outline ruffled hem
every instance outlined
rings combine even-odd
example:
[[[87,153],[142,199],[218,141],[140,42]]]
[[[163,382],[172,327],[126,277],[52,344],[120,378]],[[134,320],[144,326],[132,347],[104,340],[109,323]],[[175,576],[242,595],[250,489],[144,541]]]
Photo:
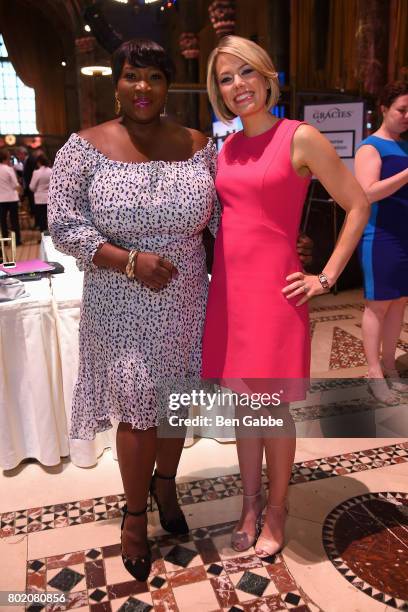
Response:
[[[174,414],[174,410],[170,406],[172,397],[191,392],[195,389],[200,389],[202,384],[198,375],[191,375],[181,379],[169,380],[154,387],[147,385],[133,385],[132,393],[126,393],[124,386],[115,388],[105,385],[97,394],[77,383],[74,393],[69,436],[72,439],[93,440],[96,435],[113,427],[111,419],[120,422],[129,423],[133,429],[144,430],[167,423],[170,415]],[[184,417],[188,414],[189,406],[180,405],[177,410],[178,416]]]
[[[146,420],[140,423],[140,418],[136,420],[115,412],[112,412],[96,419],[92,425],[87,424],[86,429],[77,423],[71,425],[69,433],[69,438],[73,440],[82,440],[93,441],[98,433],[102,433],[114,427],[111,418],[118,422],[129,423],[132,427],[132,429],[143,430],[143,431],[153,427],[158,427],[165,420],[164,416],[161,420],[158,416],[150,422]]]

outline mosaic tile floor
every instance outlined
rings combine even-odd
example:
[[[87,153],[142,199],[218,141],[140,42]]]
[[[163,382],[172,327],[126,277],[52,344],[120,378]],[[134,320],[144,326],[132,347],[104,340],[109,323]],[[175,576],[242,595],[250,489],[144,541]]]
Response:
[[[151,609],[186,612],[191,610],[208,612],[218,610],[242,611],[269,610],[318,610],[303,591],[298,588],[281,555],[277,555],[261,561],[251,549],[244,554],[238,555],[228,546],[235,522],[221,524],[192,530],[189,535],[177,538],[170,536],[162,536],[151,541],[153,561],[152,571],[147,582],[140,583],[132,579],[122,566],[119,544],[45,558],[30,560],[27,565],[27,586],[30,591],[65,592],[67,604],[48,606],[53,611],[89,606],[92,612],[127,611],[146,612]],[[41,606],[31,605],[27,610],[42,610]]]
[[[348,499],[334,509],[326,518],[323,529],[323,542],[329,558],[337,569],[351,584],[377,601],[393,608],[405,611],[408,607],[408,493],[388,492],[379,492],[359,496]]]
[[[122,565],[119,543],[54,555],[29,558],[27,562],[26,588],[28,592],[65,593],[66,603],[48,605],[46,610],[57,612],[68,610],[99,612],[143,612],[154,610],[162,612],[260,611],[293,609],[303,612],[321,610],[330,612],[308,595],[308,582],[294,578],[282,553],[261,561],[252,550],[238,554],[230,548],[230,539],[235,521],[205,525],[194,529],[186,536],[161,535],[151,538],[154,564],[147,583],[133,581]],[[408,609],[405,575],[408,559],[408,493],[389,493],[385,492],[353,496],[340,503],[326,515],[320,535],[328,557],[342,580],[360,590],[368,605],[360,610],[371,610],[370,600],[385,605],[390,609]],[[104,521],[119,523],[123,495],[119,494],[2,514],[3,541],[16,536],[39,535],[37,531],[85,528],[92,523]],[[336,455],[297,463],[293,471],[291,487],[316,486],[327,481],[405,465],[408,461],[408,441],[396,444]],[[191,508],[200,503],[217,503],[240,494],[241,482],[237,474],[198,480],[178,484],[180,504]],[[32,604],[27,609],[31,611],[45,609],[42,605]]]
[[[356,377],[355,369],[359,368],[362,372],[358,375],[364,374],[367,366],[361,336],[361,315],[364,308],[364,301],[347,302],[342,303],[331,303],[324,305],[317,305],[311,304],[310,314],[312,341],[312,363],[311,367],[312,373],[334,372],[341,369],[345,376]],[[408,347],[408,311],[405,317],[405,321],[398,346],[397,357],[402,357],[407,353]],[[408,368],[408,360],[406,354],[405,357],[405,368]],[[340,294],[336,299],[342,299]]]
[[[0,539],[16,535],[77,525],[121,517],[121,508],[125,499],[123,493],[91,499],[79,500],[64,504],[25,509],[0,514]],[[291,484],[305,483],[359,472],[408,462],[408,442],[402,443],[328,457],[295,463],[292,470]],[[218,500],[242,494],[242,485],[239,473],[215,478],[198,480],[179,484],[177,486],[180,505],[186,505]],[[264,471],[263,482],[267,485],[267,479]],[[153,502],[153,510],[157,509],[155,502]]]
[[[40,558],[32,558],[27,561],[26,587],[28,592],[65,593],[66,603],[49,605],[46,609],[56,612],[73,609],[94,612],[144,612],[151,610],[174,612],[261,611],[290,609],[304,612],[324,609],[308,596],[308,582],[296,580],[281,553],[261,560],[251,550],[238,554],[230,548],[230,539],[235,520],[222,523],[197,527],[185,536],[160,535],[150,539],[153,561],[152,572],[145,584],[132,580],[122,565],[119,543]],[[322,526],[321,537],[328,557],[340,577],[363,594],[366,603],[361,611],[374,609],[370,601],[385,605],[388,609],[408,610],[408,596],[406,576],[408,560],[408,492],[383,492],[353,496],[340,503],[328,513]],[[378,457],[385,468],[393,458],[407,457],[407,443],[360,452],[344,454],[342,458],[328,457],[308,464],[332,465],[342,463],[347,475],[351,475],[353,467],[358,466],[357,472],[374,469]],[[110,496],[108,502],[119,516],[120,496]],[[215,488],[220,479],[214,478],[203,482]],[[46,608],[38,604],[26,607],[32,611]],[[70,505],[80,511],[81,503],[77,502]],[[185,484],[197,488],[198,482]]]

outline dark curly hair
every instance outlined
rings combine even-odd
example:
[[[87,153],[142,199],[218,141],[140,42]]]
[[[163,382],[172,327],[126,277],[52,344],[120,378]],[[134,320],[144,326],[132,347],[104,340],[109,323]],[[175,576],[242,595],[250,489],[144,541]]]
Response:
[[[2,148],[4,149],[0,149],[0,163],[2,163],[10,158],[10,153],[8,149]]]
[[[395,81],[387,84],[384,88],[379,98],[379,105],[389,108],[398,97],[404,95],[408,95],[408,81]]]
[[[118,49],[113,54],[111,60],[113,82],[116,87],[124,65],[126,61],[131,65],[138,68],[155,67],[163,72],[169,86],[174,74],[174,66],[172,60],[164,49],[157,43],[151,40],[138,38],[123,42]]]
[[[40,154],[36,159],[37,166],[38,165],[40,165],[48,167],[51,165],[49,159],[44,154]]]

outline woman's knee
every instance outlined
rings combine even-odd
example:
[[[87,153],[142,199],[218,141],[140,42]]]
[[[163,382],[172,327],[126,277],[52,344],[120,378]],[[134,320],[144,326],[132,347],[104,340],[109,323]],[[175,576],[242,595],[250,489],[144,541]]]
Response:
[[[373,315],[377,318],[384,318],[389,308],[392,303],[389,299],[385,301],[367,301],[365,307],[367,313]]]

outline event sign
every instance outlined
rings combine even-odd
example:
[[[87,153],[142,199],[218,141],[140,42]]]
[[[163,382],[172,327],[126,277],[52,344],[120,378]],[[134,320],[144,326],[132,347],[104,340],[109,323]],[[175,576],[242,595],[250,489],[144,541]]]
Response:
[[[334,147],[337,153],[352,172],[356,148],[363,138],[364,110],[364,102],[357,102],[355,103],[348,103],[309,105],[304,105],[304,120],[318,129],[321,133],[325,135]]]

